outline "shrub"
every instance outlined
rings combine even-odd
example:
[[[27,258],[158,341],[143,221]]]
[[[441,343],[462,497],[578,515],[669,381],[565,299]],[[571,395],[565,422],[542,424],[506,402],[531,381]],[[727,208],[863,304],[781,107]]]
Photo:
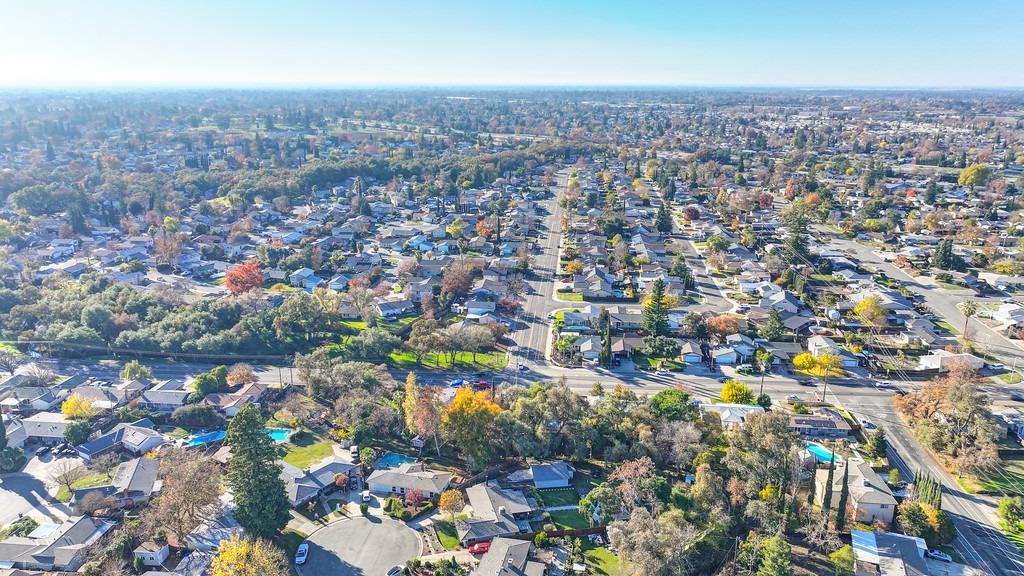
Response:
[[[213,407],[206,405],[193,404],[180,407],[173,412],[171,416],[171,422],[182,427],[197,427],[210,428],[223,426],[226,422],[225,418],[218,413]]]
[[[364,515],[364,516],[368,514],[368,509],[369,507],[367,503],[361,503],[359,506],[361,514]]]

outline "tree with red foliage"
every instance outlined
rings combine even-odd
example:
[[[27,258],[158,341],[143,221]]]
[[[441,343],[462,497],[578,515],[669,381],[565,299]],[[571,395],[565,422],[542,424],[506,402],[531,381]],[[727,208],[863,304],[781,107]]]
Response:
[[[239,294],[254,289],[262,287],[264,283],[264,277],[258,263],[254,261],[250,261],[244,263],[238,264],[229,269],[226,273],[225,280],[225,287],[233,294]]]

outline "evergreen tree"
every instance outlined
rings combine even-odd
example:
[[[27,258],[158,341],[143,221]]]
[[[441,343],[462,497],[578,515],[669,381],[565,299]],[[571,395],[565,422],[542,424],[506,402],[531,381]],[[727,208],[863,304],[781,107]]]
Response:
[[[793,219],[790,225],[789,233],[783,244],[783,258],[789,263],[794,265],[807,263],[809,256],[807,226],[806,220],[802,215]]]
[[[0,420],[0,451],[6,450],[8,443],[6,436],[6,426],[1,417]]]
[[[672,229],[672,218],[665,202],[663,202],[658,210],[655,222],[655,227],[657,231],[666,234],[671,233]]]
[[[870,454],[876,457],[881,457],[885,455],[887,450],[887,441],[883,427],[878,429],[870,435],[864,449]]]
[[[756,574],[759,576],[790,576],[793,574],[791,564],[791,549],[789,545],[779,533],[761,542],[760,548],[760,564]]]
[[[835,462],[835,454],[833,449],[830,459],[826,483],[825,484],[822,502],[822,508],[825,514],[830,514],[833,491],[832,485],[833,485]]]
[[[764,324],[759,330],[760,336],[770,341],[775,340],[780,337],[785,333],[785,326],[783,323],[780,312],[775,307],[770,307],[768,313],[767,318]]]
[[[602,333],[602,347],[600,355],[600,362],[610,368],[612,364],[611,333],[611,327],[610,314],[607,310],[602,308],[600,316],[600,322]]]
[[[849,495],[849,463],[847,462],[844,467],[843,481],[837,509],[836,522],[836,527],[837,531],[842,531],[845,524],[846,509]]]
[[[644,305],[642,315],[642,329],[650,336],[660,336],[665,335],[668,331],[668,310],[665,301],[665,286],[662,279],[658,278],[652,284],[651,292]]]
[[[282,467],[277,462],[277,452],[273,441],[267,433],[263,417],[255,405],[249,405],[241,410],[231,421],[227,431],[226,441],[232,452],[228,465],[227,482],[234,496],[236,507],[235,518],[249,534],[256,537],[269,538],[289,521],[291,505],[285,493],[285,486],[281,476]]]
[[[690,291],[695,290],[695,280],[693,275],[687,264],[684,256],[680,254],[674,258],[672,266],[670,270],[670,274],[675,277],[680,278],[685,290]]]
[[[664,189],[663,193],[663,197],[666,202],[671,202],[674,198],[676,191],[675,178],[668,178],[667,184]]]
[[[924,198],[924,202],[928,205],[934,205],[939,189],[937,184],[934,180],[930,180],[927,185]]]

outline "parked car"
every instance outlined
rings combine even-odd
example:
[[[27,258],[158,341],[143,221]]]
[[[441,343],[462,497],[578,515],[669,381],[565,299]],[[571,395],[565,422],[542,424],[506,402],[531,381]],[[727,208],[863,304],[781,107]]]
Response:
[[[518,370],[521,371],[527,371],[528,369],[525,364],[519,363],[518,366]]]
[[[931,549],[926,551],[926,555],[931,558],[942,561],[947,563],[952,562],[952,557],[948,554],[940,550],[935,549]]]
[[[862,419],[861,418],[860,423],[863,428],[871,430],[876,428],[876,425],[874,423],[867,419]]]
[[[404,571],[404,566],[396,565],[391,568],[386,572],[386,576],[398,576]]]
[[[43,446],[36,450],[35,455],[38,456],[44,456],[50,453],[52,449],[50,446]]]
[[[455,388],[463,386],[465,384],[465,380],[463,379],[455,379],[450,382],[449,387]]]
[[[472,388],[479,391],[488,390],[490,387],[489,383],[483,380],[480,380],[472,384]]]
[[[361,500],[364,502],[369,502],[373,499],[369,490],[363,490],[361,494]]]
[[[295,565],[301,565],[305,563],[308,555],[308,550],[309,548],[308,543],[303,543],[298,546],[296,551],[295,558]]]
[[[489,549],[490,543],[489,541],[482,541],[469,546],[468,551],[472,554],[482,554],[486,553]]]

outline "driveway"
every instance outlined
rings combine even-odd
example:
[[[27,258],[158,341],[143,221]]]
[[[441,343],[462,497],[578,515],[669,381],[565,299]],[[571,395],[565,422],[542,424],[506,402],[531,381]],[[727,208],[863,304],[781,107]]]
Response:
[[[387,518],[376,517],[368,518],[360,517],[333,523],[315,532],[308,538],[309,550],[307,562],[298,569],[300,574],[311,576],[326,574],[341,576],[384,576],[392,566],[404,564],[422,553],[422,543],[419,535],[403,523]]]
[[[5,526],[22,515],[30,516],[41,522],[61,522],[68,516],[67,506],[50,501],[49,494],[55,486],[51,478],[52,473],[65,462],[71,462],[79,466],[83,463],[79,457],[55,457],[48,455],[42,459],[33,456],[21,472],[0,475],[0,527]]]

